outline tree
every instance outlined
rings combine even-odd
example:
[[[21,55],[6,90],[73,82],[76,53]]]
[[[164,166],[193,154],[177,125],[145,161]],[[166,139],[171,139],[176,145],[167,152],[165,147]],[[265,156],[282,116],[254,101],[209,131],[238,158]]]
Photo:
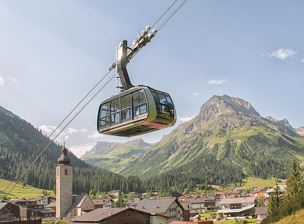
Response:
[[[300,195],[303,191],[303,183],[302,176],[300,172],[300,168],[298,163],[294,160],[292,163],[290,171],[290,174],[286,182],[287,189],[286,192],[286,197],[288,200],[292,200]]]
[[[268,208],[268,216],[270,221],[272,222],[277,220],[278,219],[280,204],[281,200],[280,195],[280,189],[278,185],[276,185],[275,190],[275,192],[271,194],[269,203]]]
[[[286,192],[284,196],[283,206],[283,210],[282,212],[283,214],[287,214],[289,215],[300,209],[304,206],[303,202],[304,194],[303,180],[300,167],[297,161],[294,160],[291,165],[290,174],[286,182],[286,186],[287,186]]]
[[[120,192],[119,191],[118,199],[117,201],[113,203],[112,207],[120,208],[125,207],[126,207],[127,201],[127,200],[124,194]]]

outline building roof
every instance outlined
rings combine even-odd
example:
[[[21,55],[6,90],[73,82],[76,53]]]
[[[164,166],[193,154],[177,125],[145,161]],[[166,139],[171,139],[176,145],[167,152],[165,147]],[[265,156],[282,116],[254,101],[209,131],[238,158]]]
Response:
[[[94,199],[92,200],[95,206],[96,205],[105,205],[110,203],[112,202],[108,199]]]
[[[45,206],[47,208],[57,207],[56,206],[56,201],[54,201]]]
[[[30,208],[32,209],[28,209],[32,211],[41,213],[46,214],[55,214],[55,211],[53,209],[49,208]]]
[[[236,198],[224,198],[220,201],[220,205],[229,204],[235,204],[242,203],[240,204],[247,203],[254,203],[256,198],[254,197],[240,197]]]
[[[86,197],[89,197],[89,195],[86,194],[82,195],[73,195],[72,201],[72,205],[68,211],[65,213],[68,214],[75,208],[81,207],[82,202],[83,202]]]
[[[0,210],[5,207],[8,203],[0,203]]]
[[[187,202],[182,202],[180,203],[184,210],[189,210],[190,208],[189,203]]]
[[[76,217],[71,220],[74,222],[98,222],[103,221],[103,220],[127,210],[131,210],[136,211],[150,215],[149,213],[137,210],[138,209],[128,208],[99,208],[87,213],[80,216]]]
[[[256,215],[263,215],[268,214],[267,207],[256,207],[255,210]]]
[[[180,204],[176,198],[157,198],[155,199],[146,199],[136,202],[134,207],[139,210],[147,212],[153,214],[158,214],[163,215],[169,208],[174,202],[176,202],[183,208]]]
[[[218,214],[235,213],[239,213],[247,210],[250,209],[254,208],[255,205],[251,205],[238,209],[222,209],[217,211]]]
[[[65,146],[65,144],[62,149],[61,154],[57,161],[57,164],[61,164],[70,165],[71,161],[67,154],[68,152],[68,151]]]

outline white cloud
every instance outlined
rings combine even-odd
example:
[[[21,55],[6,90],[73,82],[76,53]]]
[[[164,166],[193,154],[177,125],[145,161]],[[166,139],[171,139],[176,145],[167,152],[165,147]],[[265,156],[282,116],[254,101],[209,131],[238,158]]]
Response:
[[[302,59],[303,64],[304,63],[304,59]]]
[[[281,60],[285,60],[285,59],[294,57],[297,53],[298,52],[291,49],[285,48],[281,48],[279,49],[278,49],[267,55],[270,57],[275,57]]]
[[[0,76],[0,84],[1,86],[5,86],[5,82],[8,81],[15,83],[17,82],[17,79],[13,77],[5,76],[6,77]]]
[[[68,140],[70,138],[68,134],[66,133],[68,132],[62,131],[61,134],[60,131],[62,130],[58,129],[52,134],[52,133],[56,128],[56,126],[48,125],[40,125],[38,128],[41,130],[44,135],[49,136],[51,134],[53,135],[49,138],[53,139],[56,136],[60,133],[60,135],[57,138],[56,142],[62,142]]]
[[[101,136],[96,130],[93,134],[89,134],[87,137],[90,139],[97,139],[101,137]]]
[[[210,80],[206,83],[213,85],[221,85],[225,83],[226,82],[228,81],[225,79],[221,79],[219,80]]]
[[[68,128],[67,129],[61,132],[57,139],[57,142],[61,142],[61,143],[65,141],[75,139],[75,137],[79,140],[85,140],[87,139],[86,132],[88,132],[88,129],[82,128],[83,129]],[[44,135],[48,136],[55,130],[56,126],[48,125],[40,125],[38,128],[41,130]],[[53,134],[51,137],[51,139],[58,135],[61,130],[62,129],[57,129]]]
[[[79,158],[84,155],[87,151],[91,150],[95,145],[97,143],[90,143],[92,144],[87,144],[73,145],[69,147],[68,147],[70,151],[71,151]]]
[[[70,134],[78,133],[78,130],[73,128],[68,128],[67,133]]]
[[[178,116],[177,119],[178,122],[183,123],[188,121],[194,118],[194,116],[185,117],[181,116]]]
[[[3,86],[4,86],[4,79],[1,75],[0,77],[0,85]]]

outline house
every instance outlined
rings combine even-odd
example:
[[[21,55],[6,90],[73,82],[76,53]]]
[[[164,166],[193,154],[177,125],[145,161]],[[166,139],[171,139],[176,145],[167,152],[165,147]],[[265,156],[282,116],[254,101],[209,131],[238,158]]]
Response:
[[[210,211],[214,211],[216,206],[216,200],[215,196],[208,196],[208,197],[192,199],[189,200],[190,216],[194,216],[199,214],[203,212]]]
[[[183,208],[183,217],[185,221],[190,221],[190,206],[188,202],[180,202],[180,203]]]
[[[68,211],[66,212],[66,216],[69,220],[72,217],[76,216],[80,216],[91,211],[95,209],[95,206],[90,196],[86,194],[84,195],[74,195],[73,194],[72,205]]]
[[[18,199],[11,199],[9,202],[18,206],[19,210],[19,220],[36,220],[40,218],[52,217],[56,215],[55,214],[54,210],[50,208],[46,208],[43,204],[38,204],[37,201],[41,203],[41,200],[47,200],[49,199],[33,198],[22,198]]]
[[[53,201],[51,202],[47,205],[44,207],[49,208],[56,212],[56,201]]]
[[[131,208],[101,208],[94,210],[83,215],[71,219],[72,223],[92,223],[113,224],[148,224],[150,221],[150,214],[146,212]]]
[[[4,203],[0,203],[0,222],[3,221],[14,221],[19,220],[20,215],[19,214],[19,206],[11,203],[6,202]]]
[[[151,199],[144,199],[134,204],[134,208],[135,208],[141,211],[147,212],[151,214],[150,220],[150,224],[162,224],[175,220],[184,220],[183,215],[183,208],[179,201],[175,198],[153,198]]]
[[[237,198],[225,198],[220,201],[221,210],[218,210],[217,213],[221,215],[223,217],[228,217],[226,218],[233,217],[249,217],[254,215],[254,210],[256,198],[254,197],[241,197]]]
[[[106,207],[110,208],[112,204],[112,201],[109,199],[93,199],[93,202],[96,209],[99,208],[106,208]]]
[[[261,221],[262,221],[266,218],[268,214],[267,209],[267,207],[256,207],[255,209],[255,213],[257,217],[257,223],[261,223]]]

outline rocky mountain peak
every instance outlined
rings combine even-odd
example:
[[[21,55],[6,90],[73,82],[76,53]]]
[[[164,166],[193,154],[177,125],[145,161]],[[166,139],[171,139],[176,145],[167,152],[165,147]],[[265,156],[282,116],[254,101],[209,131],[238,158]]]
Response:
[[[241,115],[243,115],[249,117],[256,116],[260,116],[260,114],[254,109],[250,103],[242,99],[234,97],[231,97],[227,95],[219,96],[215,95],[212,97],[201,107],[199,117],[204,120],[208,120],[213,117],[224,114],[228,114],[235,113]]]
[[[304,136],[304,126],[302,127],[301,127],[297,129],[297,133],[302,136]]]
[[[145,148],[151,146],[150,144],[145,142],[143,139],[139,138],[132,140],[125,143],[126,144],[132,146],[142,147]]]

